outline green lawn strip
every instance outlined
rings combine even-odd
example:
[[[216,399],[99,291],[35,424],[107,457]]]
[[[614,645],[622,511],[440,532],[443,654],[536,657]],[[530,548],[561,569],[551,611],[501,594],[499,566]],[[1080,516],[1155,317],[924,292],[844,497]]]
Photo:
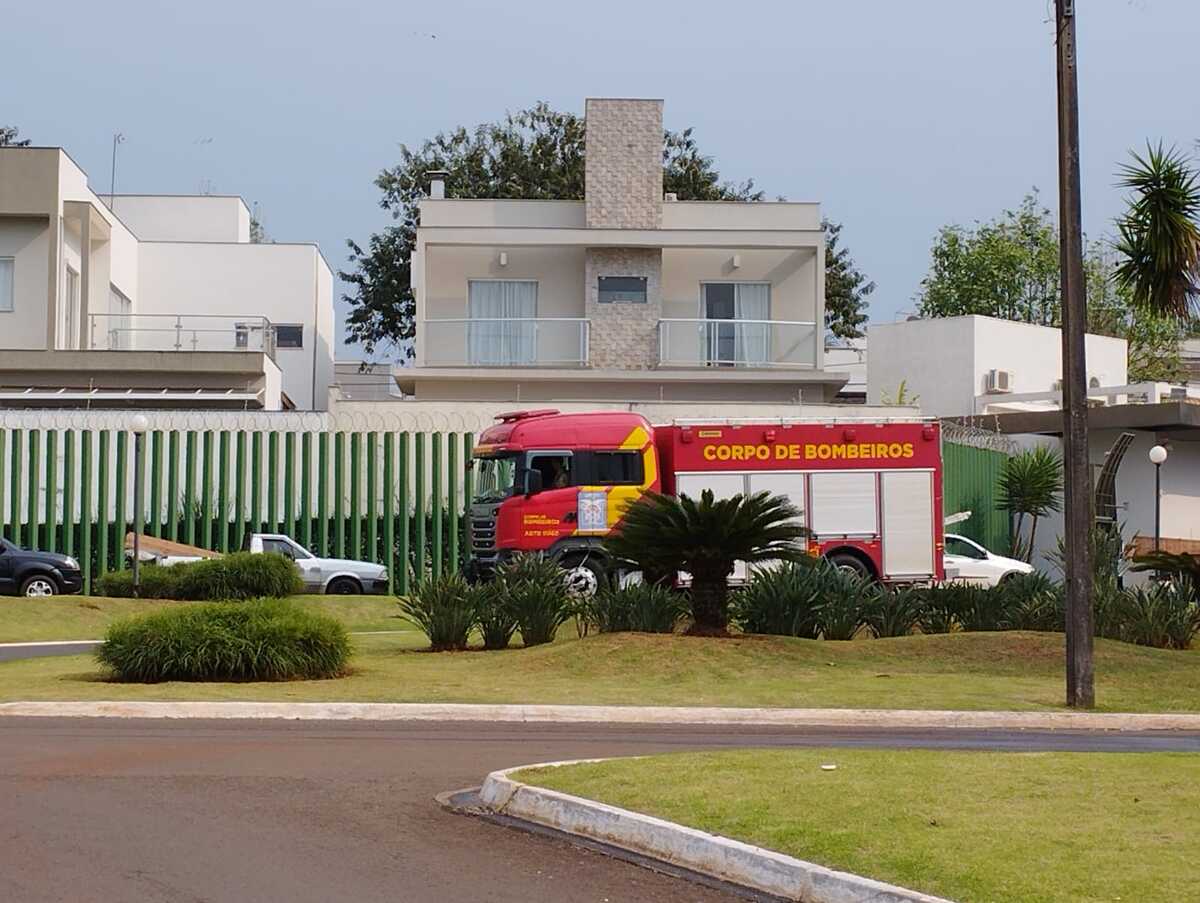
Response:
[[[119,618],[158,609],[166,606],[192,604],[159,600],[71,596],[60,596],[47,598],[0,597],[0,643],[69,640],[100,639],[109,623]],[[411,625],[399,617],[399,608],[394,597],[380,596],[340,596],[305,595],[292,597],[306,608],[334,616],[345,624],[350,631],[412,630]]]
[[[649,814],[772,849],[816,863],[968,903],[1075,903],[1079,901],[1174,901],[1197,898],[1194,877],[1200,850],[1200,756],[1186,754],[1030,753],[809,749],[678,754],[519,772],[515,779]],[[820,769],[826,763],[838,765],[834,772]]]
[[[762,637],[722,640],[663,635],[611,634],[576,640],[573,628],[560,631],[560,639],[551,645],[497,652],[429,653],[421,650],[425,641],[417,632],[352,637],[358,652],[351,660],[352,675],[340,680],[282,684],[200,684],[120,685],[103,681],[90,657],[61,657],[0,663],[0,699],[212,699],[665,705],[1061,710],[1063,697],[1063,637],[1054,634],[978,633],[848,642],[831,642]],[[1101,711],[1200,711],[1200,653],[1174,652],[1097,640],[1097,697]]]

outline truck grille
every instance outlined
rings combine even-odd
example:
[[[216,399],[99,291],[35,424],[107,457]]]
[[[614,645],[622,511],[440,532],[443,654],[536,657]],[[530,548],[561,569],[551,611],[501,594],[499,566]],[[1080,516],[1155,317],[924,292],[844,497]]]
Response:
[[[488,553],[495,550],[495,542],[496,530],[494,517],[485,517],[473,516],[471,520],[471,539],[472,551],[476,553]]]

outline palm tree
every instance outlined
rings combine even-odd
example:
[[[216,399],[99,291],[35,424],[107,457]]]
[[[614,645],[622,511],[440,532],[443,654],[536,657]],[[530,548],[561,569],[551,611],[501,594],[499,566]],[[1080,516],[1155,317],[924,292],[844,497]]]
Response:
[[[613,557],[640,567],[644,575],[659,575],[687,571],[692,575],[691,598],[693,625],[688,632],[703,635],[726,635],[728,623],[728,579],[736,561],[751,563],[779,560],[796,560],[807,554],[802,541],[808,532],[800,523],[801,513],[784,497],[761,492],[716,501],[711,490],[705,490],[698,501],[682,494],[679,498],[650,492],[626,509],[620,529],[606,538],[605,546]]]
[[[1063,467],[1061,457],[1047,447],[1041,446],[1009,456],[1003,465],[999,479],[997,506],[1017,516],[1012,541],[1012,554],[1027,561],[1032,557],[1038,519],[1050,513],[1061,510],[1061,494],[1063,486]],[[1032,518],[1028,545],[1022,545],[1021,537],[1024,521],[1027,516]]]
[[[1116,221],[1120,236],[1115,246],[1125,258],[1116,268],[1114,275],[1119,285],[1129,290],[1135,304],[1157,314],[1187,321],[1200,291],[1200,227],[1196,222],[1200,209],[1200,185],[1186,158],[1174,148],[1164,151],[1161,143],[1156,147],[1147,146],[1146,157],[1131,152],[1134,162],[1121,166],[1119,186],[1133,191],[1128,210]]]

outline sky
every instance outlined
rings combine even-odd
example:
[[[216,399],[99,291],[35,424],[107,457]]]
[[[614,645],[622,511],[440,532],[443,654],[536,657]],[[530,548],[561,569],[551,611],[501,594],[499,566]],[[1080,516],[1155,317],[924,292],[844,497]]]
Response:
[[[113,132],[125,135],[117,160],[117,192],[241,194],[258,211],[272,239],[318,242],[333,270],[346,267],[346,238],[364,241],[388,222],[372,180],[397,159],[399,144],[417,145],[441,130],[490,121],[540,100],[581,114],[587,96],[662,97],[667,129],[693,128],[701,148],[729,180],[753,179],[769,196],[821,203],[864,273],[878,284],[869,304],[872,320],[889,321],[912,309],[940,226],[993,218],[1036,186],[1047,206],[1056,207],[1056,141],[1053,9],[1050,0],[795,0],[788,2],[579,2],[444,0],[435,4],[384,0],[215,0],[192,4],[114,0],[8,4],[0,34],[0,124],[15,125],[37,145],[62,145],[89,174],[93,191],[108,192]],[[1083,218],[1090,239],[1108,234],[1124,203],[1113,174],[1131,150],[1159,140],[1194,152],[1200,133],[1200,4],[1193,0],[1078,0]],[[353,345],[338,356],[361,357]]]

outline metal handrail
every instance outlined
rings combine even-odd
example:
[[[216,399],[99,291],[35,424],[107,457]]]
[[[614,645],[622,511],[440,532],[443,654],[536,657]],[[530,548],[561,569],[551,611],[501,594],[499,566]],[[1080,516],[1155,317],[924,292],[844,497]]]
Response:
[[[533,354],[530,360],[473,360],[469,350],[463,357],[462,364],[468,366],[533,367],[552,365],[578,367],[587,365],[590,359],[590,319],[577,317],[457,317],[453,318],[428,318],[424,320],[425,327],[449,325],[463,326],[463,338],[468,338],[470,327],[494,325],[529,325]],[[566,324],[578,327],[577,348],[579,353],[564,357],[538,356],[539,327],[547,324]]]
[[[173,336],[174,340],[169,348],[153,347],[138,350],[199,351],[200,335],[229,335],[231,331],[234,337],[234,350],[245,350],[265,353],[274,360],[276,348],[276,328],[269,318],[261,316],[249,316],[193,314],[138,313],[89,313],[89,347],[97,348],[97,326],[100,325],[108,339],[109,348],[119,345],[119,337],[155,334]],[[195,325],[191,321],[220,321],[229,325],[221,327]],[[252,333],[262,333],[261,347],[251,347],[249,338]],[[163,325],[139,325],[140,320],[157,320],[174,321]],[[104,320],[116,320],[115,324],[105,327]],[[245,335],[245,345],[239,344],[240,333]]]
[[[658,323],[665,323],[725,324],[736,325],[740,324],[761,325],[802,326],[812,327],[816,325],[815,321],[785,321],[779,320],[731,319],[708,318],[659,318]]]
[[[815,369],[818,354],[815,345],[821,338],[815,321],[794,321],[751,319],[696,318],[661,318],[657,321],[658,359],[660,366],[674,366]],[[769,351],[760,356],[727,359],[721,355],[714,340],[724,330],[731,330],[736,337],[738,329],[745,326],[757,327],[766,334],[756,338],[773,345],[777,329],[812,330],[813,349],[811,355],[804,348],[809,336],[796,337],[784,350]],[[694,357],[689,353],[681,357],[674,353],[669,327],[674,324],[684,327],[696,327],[701,345]],[[800,350],[805,359],[792,360],[793,355]]]

